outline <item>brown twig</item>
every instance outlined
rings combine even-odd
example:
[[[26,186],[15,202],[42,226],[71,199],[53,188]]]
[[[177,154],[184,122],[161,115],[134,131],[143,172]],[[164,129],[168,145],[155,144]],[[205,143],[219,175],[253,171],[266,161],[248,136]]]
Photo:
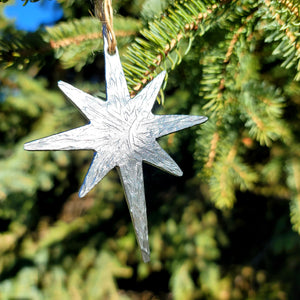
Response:
[[[206,168],[211,168],[215,159],[216,155],[216,151],[218,143],[220,137],[218,132],[216,131],[213,135],[213,137],[211,141],[211,145],[208,157],[208,160],[205,165]]]
[[[99,38],[102,38],[102,32],[95,32],[93,33],[89,33],[63,39],[58,41],[50,40],[50,45],[52,49],[57,49],[70,46],[73,45],[78,45],[83,42],[91,40],[95,40]],[[114,35],[122,37],[133,35],[137,34],[136,33],[136,31],[123,31],[119,30],[121,31],[116,31]]]

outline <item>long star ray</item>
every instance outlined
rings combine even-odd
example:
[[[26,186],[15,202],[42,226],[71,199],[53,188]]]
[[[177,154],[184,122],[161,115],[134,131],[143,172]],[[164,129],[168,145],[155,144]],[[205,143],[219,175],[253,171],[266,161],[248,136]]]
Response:
[[[64,132],[52,135],[48,137],[43,138],[24,144],[24,149],[32,151],[33,150],[86,150],[93,149],[92,144],[95,137],[91,137],[89,133],[91,128],[90,124],[77,128]],[[76,137],[76,139],[73,138]]]
[[[94,157],[86,176],[84,181],[80,189],[79,193],[79,197],[83,197],[100,181],[101,181],[104,176],[112,169],[116,166],[113,153],[110,153],[106,151],[105,152],[98,151],[100,152],[95,152]]]
[[[102,100],[98,98],[92,96],[80,90],[65,82],[59,80],[58,85],[59,87],[63,92],[79,109],[89,120],[94,119],[95,119],[95,112],[98,111],[98,113],[105,109],[106,105],[105,101]]]
[[[150,129],[151,133],[157,138],[161,137],[170,133],[179,131],[186,128],[203,123],[207,121],[207,117],[201,116],[178,115],[154,115],[154,119],[145,120],[145,122]]]
[[[144,188],[143,172],[142,167],[142,162],[134,159],[130,159],[126,164],[120,165],[118,169],[125,193],[126,199],[135,231],[138,243],[141,250],[143,261],[146,262],[150,261],[150,253],[148,237],[148,233],[147,218],[145,197]]]
[[[143,160],[148,163],[157,167],[167,172],[176,176],[182,176],[183,172],[182,171],[175,161],[171,158],[169,154],[163,150],[159,144],[155,141],[151,146],[151,147],[143,149],[144,153],[143,154]]]
[[[117,103],[116,99],[125,103],[130,100],[130,96],[127,85],[124,73],[119,56],[117,47],[114,54],[108,54],[108,44],[106,36],[106,29],[104,25],[103,27],[104,48],[105,54],[105,69],[106,85],[106,89],[107,101]]]

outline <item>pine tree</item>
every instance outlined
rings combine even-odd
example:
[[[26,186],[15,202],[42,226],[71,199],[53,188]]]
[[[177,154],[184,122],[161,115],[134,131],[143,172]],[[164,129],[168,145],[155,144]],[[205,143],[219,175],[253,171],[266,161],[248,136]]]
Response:
[[[4,3],[0,7],[0,62],[1,66],[0,115],[0,299],[20,297],[34,299],[150,299],[154,296],[165,299],[296,299],[300,292],[298,275],[300,239],[300,129],[299,125],[300,107],[300,7],[297,0],[243,0],[223,1],[211,0],[161,1],[155,0],[113,1],[115,13],[114,26],[125,74],[132,95],[138,93],[142,87],[163,70],[169,73],[158,99],[157,113],[205,115],[210,119],[205,125],[162,138],[160,142],[184,170],[183,178],[174,178],[148,166],[144,166],[151,252],[151,262],[145,265],[141,260],[121,187],[116,172],[111,172],[82,201],[76,195],[93,155],[89,151],[25,152],[22,145],[28,141],[79,126],[85,122],[74,107],[67,102],[57,88],[56,81],[64,80],[91,94],[105,97],[101,23],[88,12],[93,10],[93,3],[85,1],[60,0],[65,17],[52,27],[41,28],[32,34],[18,30],[3,15]],[[24,4],[33,6],[35,1],[25,0]]]

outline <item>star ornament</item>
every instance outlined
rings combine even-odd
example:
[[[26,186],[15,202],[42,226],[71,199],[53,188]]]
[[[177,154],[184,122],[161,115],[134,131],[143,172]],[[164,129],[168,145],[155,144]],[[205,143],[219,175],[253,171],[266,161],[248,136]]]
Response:
[[[94,150],[94,157],[80,190],[79,197],[83,197],[112,169],[116,167],[120,176],[139,246],[141,250],[143,261],[148,262],[150,258],[145,197],[142,165],[143,161],[179,177],[183,174],[176,162],[161,148],[156,139],[160,137],[206,121],[207,117],[201,116],[173,115],[154,115],[151,111],[165,76],[165,70],[155,77],[142,91],[131,99],[129,93],[117,49],[114,55],[110,55],[107,51],[107,41],[104,36],[105,73],[106,81],[106,101],[92,96],[60,80],[58,86],[66,95],[90,121],[87,125],[24,144],[24,150]]]

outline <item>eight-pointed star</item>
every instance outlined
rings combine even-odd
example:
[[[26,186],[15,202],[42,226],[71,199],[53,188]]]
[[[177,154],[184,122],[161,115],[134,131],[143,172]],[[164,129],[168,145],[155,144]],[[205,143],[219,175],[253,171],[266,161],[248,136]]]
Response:
[[[114,167],[118,169],[125,192],[126,198],[140,248],[144,262],[150,261],[146,208],[143,179],[142,160],[174,175],[181,176],[182,171],[171,157],[160,147],[155,139],[168,134],[204,122],[208,119],[202,116],[172,115],[154,115],[151,111],[165,76],[164,70],[137,95],[131,99],[127,86],[117,49],[115,55],[110,55],[107,51],[107,41],[104,36],[105,69],[107,101],[103,101],[88,94],[64,82],[59,82],[59,87],[90,121],[87,125],[24,144],[25,150],[94,150],[94,157],[79,193],[80,198],[84,196]]]

